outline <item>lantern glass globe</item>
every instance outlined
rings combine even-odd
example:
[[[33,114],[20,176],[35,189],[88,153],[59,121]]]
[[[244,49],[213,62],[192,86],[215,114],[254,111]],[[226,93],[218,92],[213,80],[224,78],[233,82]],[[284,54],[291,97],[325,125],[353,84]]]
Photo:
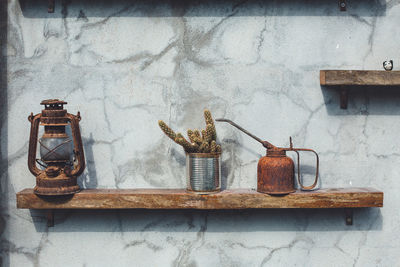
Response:
[[[71,161],[73,153],[72,140],[68,137],[63,137],[57,138],[53,137],[49,138],[43,138],[43,136],[40,140],[40,152],[41,160],[45,162],[58,161],[63,161],[67,162]]]

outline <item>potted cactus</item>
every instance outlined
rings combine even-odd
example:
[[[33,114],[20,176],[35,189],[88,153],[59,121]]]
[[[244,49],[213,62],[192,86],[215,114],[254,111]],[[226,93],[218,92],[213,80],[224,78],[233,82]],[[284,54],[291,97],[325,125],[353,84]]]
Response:
[[[216,143],[216,131],[214,122],[210,111],[207,109],[203,111],[206,124],[206,128],[202,130],[187,130],[188,140],[180,133],[175,133],[165,122],[161,120],[158,122],[161,129],[168,137],[178,144],[182,146],[186,154],[187,184],[187,190],[200,193],[207,193],[220,191],[221,185],[220,164],[221,146]]]

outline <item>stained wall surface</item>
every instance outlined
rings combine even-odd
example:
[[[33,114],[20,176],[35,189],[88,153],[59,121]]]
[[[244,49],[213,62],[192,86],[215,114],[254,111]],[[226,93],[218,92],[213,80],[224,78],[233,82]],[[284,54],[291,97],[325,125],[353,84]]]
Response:
[[[319,69],[382,69],[382,60],[393,59],[395,68],[400,69],[400,1],[349,1],[348,12],[340,12],[336,1],[296,1],[176,0],[57,1],[55,14],[47,14],[46,1],[10,0],[1,2],[1,184],[2,206],[0,223],[2,266],[364,266],[400,266],[400,185],[398,178],[400,171],[400,95],[396,89],[364,88],[350,94],[348,110],[340,110],[338,92],[319,85]],[[187,211],[69,211],[56,213],[55,227],[48,229],[44,212],[16,209],[16,192],[35,186],[35,180],[26,167],[30,124],[26,118],[31,112],[39,113],[41,99],[58,98],[68,102],[67,109],[72,113],[81,112],[81,124],[87,167],[79,182],[83,188],[185,188],[185,155],[182,149],[162,134],[157,124],[158,119],[165,120],[173,129],[183,132],[188,128],[204,128],[202,110],[209,107],[215,117],[230,118],[256,135],[280,146],[287,146],[292,135],[295,146],[312,148],[320,153],[320,187],[374,187],[385,192],[384,208],[355,210],[353,226],[345,226],[343,210]],[[224,188],[255,188],[257,160],[266,152],[259,144],[227,124],[217,124],[218,139],[223,148],[222,171]],[[302,160],[306,183],[312,183],[313,157],[305,155]]]

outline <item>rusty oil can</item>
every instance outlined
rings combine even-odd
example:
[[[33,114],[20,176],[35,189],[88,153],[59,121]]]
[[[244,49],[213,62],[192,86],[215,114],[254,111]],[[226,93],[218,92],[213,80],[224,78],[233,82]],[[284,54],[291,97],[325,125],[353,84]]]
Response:
[[[261,157],[258,163],[257,170],[257,191],[261,193],[265,193],[273,195],[285,195],[296,191],[295,184],[294,164],[293,160],[286,155],[286,151],[292,151],[297,154],[298,182],[301,190],[311,190],[315,188],[318,182],[319,164],[319,159],[318,155],[314,150],[303,148],[293,148],[292,140],[290,137],[290,148],[285,148],[277,147],[266,141],[264,141],[250,133],[232,121],[227,119],[216,119],[216,121],[223,122],[227,122],[239,129],[262,144],[267,150],[266,156]],[[316,174],[314,182],[311,186],[304,186],[301,181],[300,176],[300,158],[299,151],[313,152],[316,157]]]

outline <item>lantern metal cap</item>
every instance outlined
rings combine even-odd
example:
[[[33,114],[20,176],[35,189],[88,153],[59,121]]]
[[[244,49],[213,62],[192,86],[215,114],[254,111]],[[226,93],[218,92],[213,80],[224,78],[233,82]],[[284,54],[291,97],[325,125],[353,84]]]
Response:
[[[57,99],[46,99],[48,100],[44,100],[39,104],[44,105],[63,105],[67,104],[67,102]]]

